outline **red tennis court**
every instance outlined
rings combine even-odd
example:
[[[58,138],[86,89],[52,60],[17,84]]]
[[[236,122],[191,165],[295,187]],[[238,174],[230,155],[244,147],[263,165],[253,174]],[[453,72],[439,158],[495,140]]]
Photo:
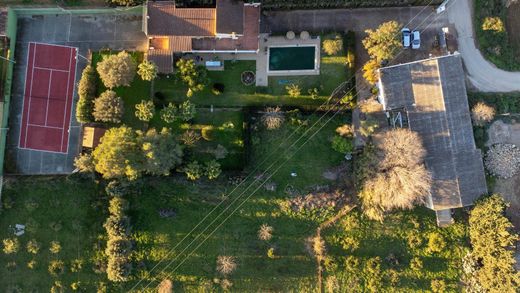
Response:
[[[72,47],[35,43],[29,43],[28,58],[20,138],[19,148],[63,153],[67,153],[74,88],[77,49]]]

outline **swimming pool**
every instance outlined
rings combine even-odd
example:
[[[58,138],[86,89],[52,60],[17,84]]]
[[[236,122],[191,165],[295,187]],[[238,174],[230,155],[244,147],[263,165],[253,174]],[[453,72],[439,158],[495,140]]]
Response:
[[[316,63],[316,46],[292,46],[290,47],[269,47],[269,71],[291,71],[310,70],[314,70],[317,68]]]

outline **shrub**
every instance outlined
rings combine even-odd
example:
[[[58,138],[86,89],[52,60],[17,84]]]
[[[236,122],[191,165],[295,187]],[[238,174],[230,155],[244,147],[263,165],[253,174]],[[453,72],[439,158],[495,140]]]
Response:
[[[267,252],[267,257],[271,259],[274,259],[276,257],[275,253],[275,249],[272,247],[268,249]]]
[[[482,24],[482,29],[486,31],[491,31],[499,33],[501,33],[505,32],[505,26],[503,22],[500,17],[485,17]]]
[[[65,265],[63,261],[59,260],[53,260],[51,261],[50,262],[48,268],[49,273],[53,276],[55,277],[64,273],[65,269]]]
[[[474,125],[479,126],[483,126],[493,120],[495,116],[495,111],[494,107],[489,106],[486,104],[482,102],[478,102],[472,109],[472,110],[471,114]]]
[[[272,238],[272,234],[274,229],[273,227],[266,224],[262,224],[259,229],[258,232],[258,237],[259,239],[264,241],[268,241]]]
[[[65,291],[65,290],[61,282],[62,281],[55,281],[50,290],[50,293],[64,293]]]
[[[201,178],[204,173],[204,171],[201,165],[196,161],[193,161],[189,163],[183,168],[183,171],[186,175],[189,180],[196,180]]]
[[[185,100],[178,108],[178,112],[179,118],[183,120],[184,121],[188,121],[194,118],[196,114],[196,109],[195,104],[191,103],[189,100]]]
[[[308,90],[308,93],[312,100],[313,99],[317,99],[319,96],[319,89],[317,88],[313,88]]]
[[[3,252],[6,254],[10,254],[17,253],[19,249],[19,242],[17,238],[8,238],[3,240]]]
[[[130,229],[130,225],[129,218],[125,216],[121,217],[117,217],[112,215],[112,216],[108,217],[103,226],[106,230],[109,237],[125,237],[129,235]]]
[[[363,76],[365,79],[369,84],[374,85],[377,83],[379,78],[377,70],[381,67],[378,61],[374,59],[370,59],[363,67]]]
[[[340,101],[339,101],[341,105],[350,109],[352,109],[355,107],[356,103],[356,97],[352,91],[351,91],[346,94],[346,95],[342,97]]]
[[[83,153],[77,156],[74,160],[74,165],[77,170],[81,173],[91,173],[95,171],[95,167],[92,156],[91,154]]]
[[[96,91],[96,78],[95,71],[93,67],[87,64],[87,67],[83,70],[81,78],[78,85],[78,94],[79,98],[76,109],[76,117],[78,122],[83,123],[93,122],[94,119],[93,114],[93,110],[94,106],[93,102],[95,97]]]
[[[126,210],[127,212],[129,205],[128,201],[120,197],[113,197],[109,202],[109,214],[119,217],[123,217]]]
[[[330,56],[338,54],[342,49],[343,47],[343,42],[341,38],[337,38],[333,39],[323,40],[323,50],[326,54]]]
[[[126,258],[113,257],[109,258],[107,268],[107,276],[110,281],[117,282],[123,282],[128,281],[131,271],[132,267],[130,261]]]
[[[28,252],[33,254],[37,254],[39,252],[40,248],[40,244],[34,239],[28,241],[26,247]]]
[[[14,261],[8,261],[5,266],[7,270],[7,271],[12,272],[16,270],[17,268],[17,263]]]
[[[163,279],[157,288],[157,293],[172,293],[173,291],[173,282],[169,279]]]
[[[293,98],[298,97],[301,95],[301,89],[299,85],[295,84],[291,84],[287,86],[286,85],[286,90],[288,95]]]
[[[60,252],[61,250],[61,245],[59,241],[51,241],[49,251],[54,254],[56,254]]]
[[[96,121],[116,123],[120,123],[124,112],[124,104],[122,98],[117,96],[116,92],[109,90],[103,92],[99,97],[95,99],[94,104],[94,110],[93,115]]]
[[[152,100],[142,100],[141,102],[135,105],[136,110],[135,112],[135,116],[140,120],[145,122],[149,122],[153,117],[155,113],[155,108]]]
[[[81,281],[79,281],[71,283],[71,289],[74,291],[84,290],[83,285],[81,282]]]
[[[410,268],[415,271],[419,271],[423,269],[423,264],[422,260],[418,257],[415,257],[411,259],[410,264]]]
[[[440,233],[436,232],[433,232],[429,234],[428,243],[428,250],[431,254],[432,253],[442,252],[446,246],[446,242],[444,238]]]
[[[354,133],[354,129],[352,125],[348,124],[344,124],[336,128],[336,130],[335,130],[338,135],[342,137],[352,137]]]
[[[440,280],[434,279],[435,280],[431,280],[431,289],[433,293],[442,293],[447,292],[447,288],[446,284],[444,280]]]
[[[126,257],[130,254],[131,250],[131,243],[129,240],[122,238],[112,238],[108,240],[107,245],[105,252],[109,257]]]
[[[352,152],[353,150],[353,144],[352,139],[345,138],[341,136],[337,135],[335,135],[332,140],[332,148],[336,151],[343,154],[347,154]]]
[[[30,260],[27,264],[27,267],[30,269],[35,269],[37,265],[37,261],[33,259],[34,260]]]
[[[262,122],[268,130],[272,130],[277,129],[281,127],[285,120],[285,118],[283,112],[282,112],[280,107],[267,107],[265,111],[261,117]]]
[[[205,167],[205,173],[208,178],[208,179],[212,180],[218,178],[222,171],[221,169],[221,165],[215,160],[211,160],[211,161],[206,162]]]
[[[73,259],[71,263],[71,269],[70,267],[71,272],[76,273],[81,271],[83,267],[83,263],[84,263],[82,259]]]
[[[225,85],[221,83],[214,83],[212,89],[212,93],[215,95],[219,95],[223,93],[224,93]]]
[[[103,83],[107,88],[111,89],[115,87],[122,86],[129,86],[133,80],[136,72],[136,65],[130,54],[124,51],[120,52],[120,53],[113,55],[104,56],[102,61],[97,64],[97,71]]]
[[[154,62],[146,60],[142,60],[144,61],[138,65],[138,70],[137,72],[141,79],[146,81],[150,81],[156,78],[157,77],[158,69],[157,65]]]
[[[201,139],[201,135],[197,132],[193,130],[190,129],[190,130],[185,131],[179,138],[182,143],[187,146],[193,146]]]
[[[223,275],[227,275],[231,274],[235,270],[237,266],[236,259],[232,256],[218,256],[217,259],[217,271]]]
[[[162,120],[167,123],[173,123],[177,119],[177,115],[178,111],[176,106],[172,103],[170,103],[160,111],[160,115]]]

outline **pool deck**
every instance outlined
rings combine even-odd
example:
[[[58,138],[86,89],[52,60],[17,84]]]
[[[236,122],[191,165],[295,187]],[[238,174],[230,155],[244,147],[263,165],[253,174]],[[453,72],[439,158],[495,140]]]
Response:
[[[303,40],[299,38],[299,32],[295,39],[290,40],[282,36],[269,36],[269,34],[259,34],[259,50],[257,54],[251,53],[245,54],[223,53],[197,53],[196,55],[204,56],[204,59],[209,60],[217,58],[220,60],[256,60],[256,86],[268,86],[268,76],[288,76],[311,75],[320,75],[321,45],[320,37],[315,37]],[[269,71],[269,47],[297,46],[300,45],[312,45],[317,46],[316,55],[317,65],[314,70],[301,70],[279,71]]]
[[[300,39],[297,32],[297,35],[295,39],[290,40],[282,36],[269,36],[266,34],[260,34],[259,51],[256,60],[256,86],[268,86],[268,76],[280,76],[313,75],[320,75],[320,47],[321,43],[319,38]],[[273,72],[268,70],[269,62],[269,47],[297,46],[298,45],[313,45],[317,46],[316,54],[317,68],[313,70],[302,70],[280,71]]]

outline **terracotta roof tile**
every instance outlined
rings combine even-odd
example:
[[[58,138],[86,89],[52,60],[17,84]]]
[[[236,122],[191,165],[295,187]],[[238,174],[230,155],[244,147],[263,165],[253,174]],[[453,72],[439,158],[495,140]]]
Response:
[[[147,56],[147,60],[151,61],[157,65],[158,67],[158,71],[161,73],[172,73],[173,71],[173,51],[171,50],[160,50],[154,49],[156,50],[148,50]]]
[[[148,35],[190,36],[214,36],[216,29],[216,9],[212,8],[176,8],[174,1],[164,1],[160,2],[148,2],[147,7],[148,18],[147,23],[147,31]]]

